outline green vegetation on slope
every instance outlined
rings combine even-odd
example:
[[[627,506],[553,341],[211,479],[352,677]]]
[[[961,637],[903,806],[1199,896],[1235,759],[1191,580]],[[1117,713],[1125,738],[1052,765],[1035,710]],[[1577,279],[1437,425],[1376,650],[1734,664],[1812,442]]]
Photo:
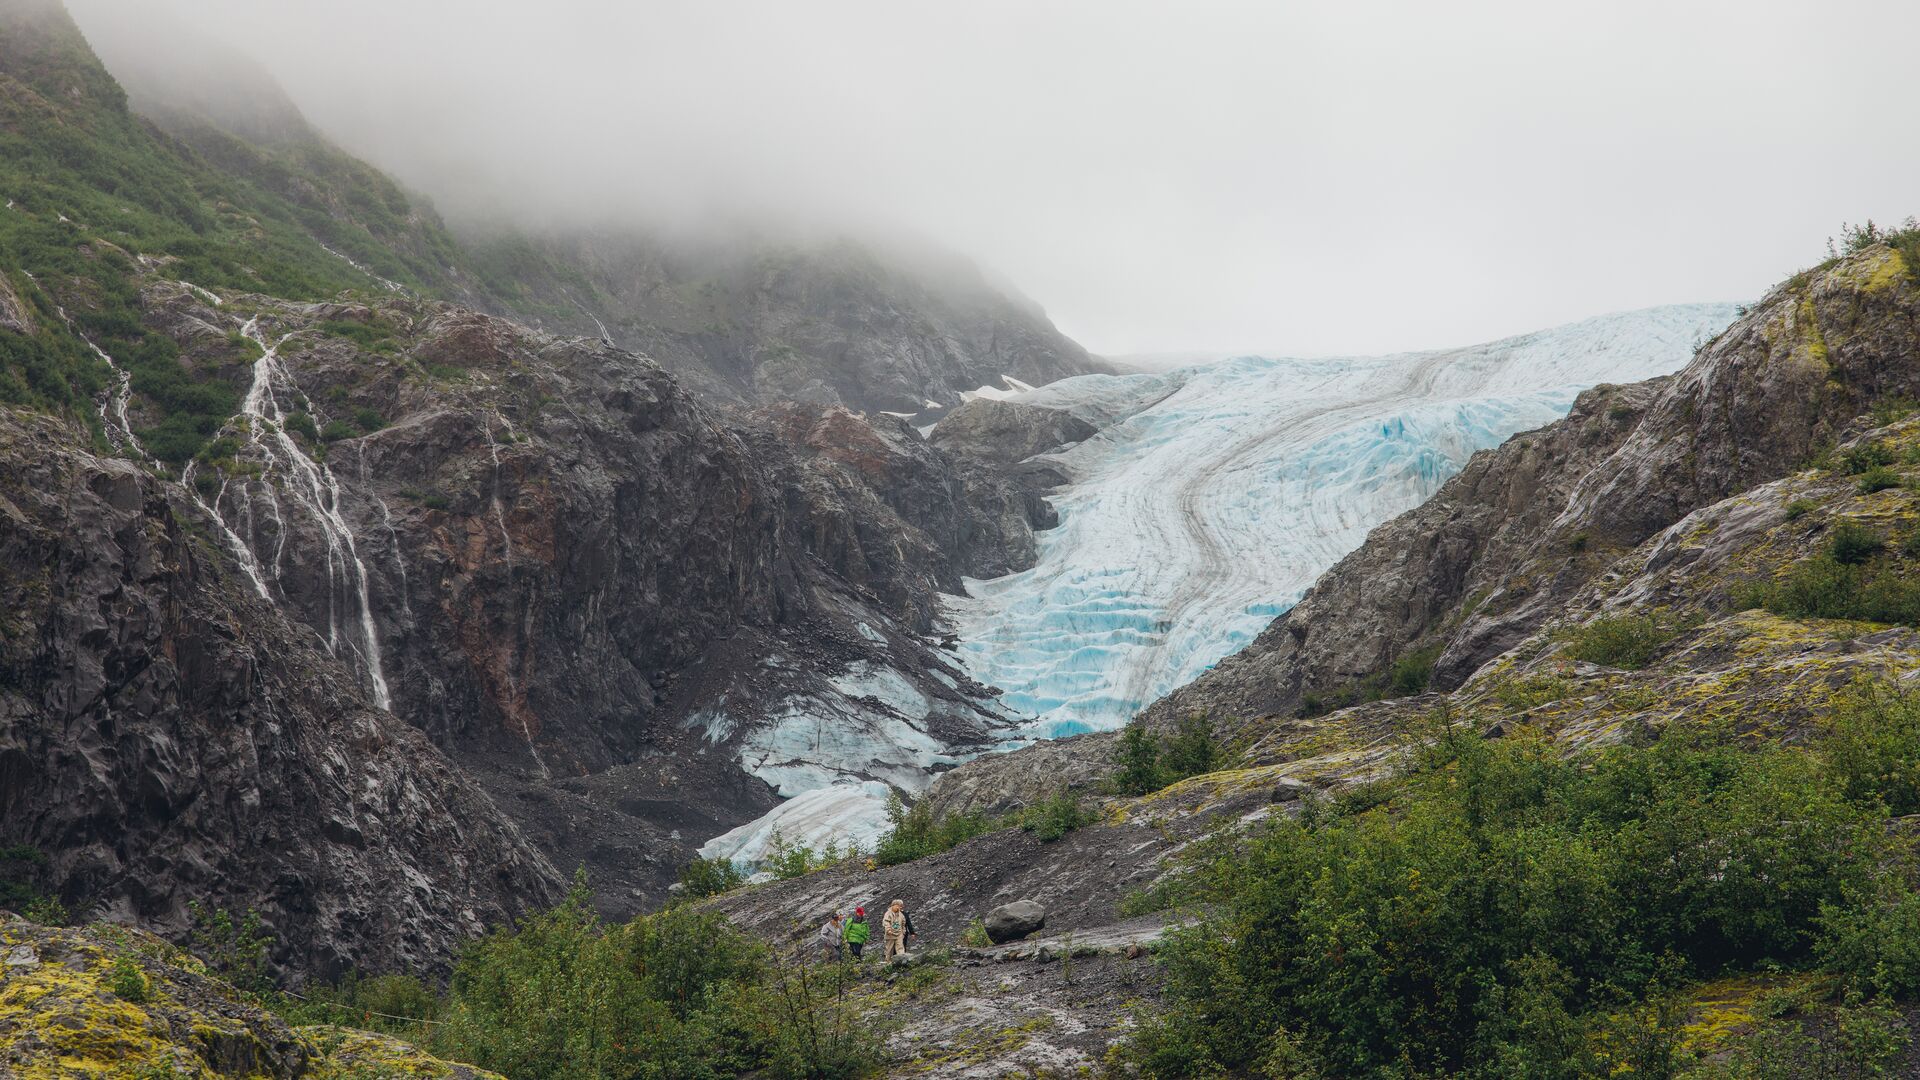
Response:
[[[1913,804],[1920,749],[1920,701],[1891,690],[1861,691],[1831,717],[1833,734],[1821,751],[1753,746],[1735,736],[1674,729],[1648,746],[1618,746],[1573,759],[1552,743],[1523,736],[1493,741],[1443,716],[1415,743],[1403,772],[1364,800],[1312,808],[1198,867],[1196,889],[1215,914],[1177,938],[1163,960],[1176,1007],[1146,1025],[1123,1054],[1150,1076],[1194,1076],[1266,1066],[1268,1075],[1386,1077],[1453,1075],[1489,1077],[1676,1076],[1682,1069],[1672,995],[1690,980],[1771,967],[1828,970],[1858,994],[1909,994],[1920,988],[1920,901],[1913,898],[1914,841],[1887,824]]]

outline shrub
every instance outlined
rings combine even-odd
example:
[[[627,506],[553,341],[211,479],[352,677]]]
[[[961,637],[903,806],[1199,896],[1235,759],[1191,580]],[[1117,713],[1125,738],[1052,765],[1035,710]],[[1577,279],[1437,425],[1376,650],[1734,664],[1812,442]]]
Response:
[[[361,407],[354,410],[354,421],[361,431],[368,433],[372,433],[380,430],[386,426],[386,421],[379,412],[371,408]]]
[[[1713,1059],[1683,1073],[1684,1080],[1796,1080],[1803,1077],[1818,1077],[1824,1080],[1865,1080],[1896,1075],[1889,1069],[1899,1061],[1907,1047],[1907,1026],[1897,1010],[1881,1002],[1858,1002],[1833,1009],[1812,1027],[1798,1020],[1771,1018],[1751,1030],[1735,1035]]]
[[[1858,804],[1878,803],[1897,816],[1920,813],[1920,692],[1875,684],[1858,685],[1836,699],[1823,749],[1830,770],[1844,797]]]
[[[264,991],[270,987],[267,966],[272,937],[264,931],[258,912],[250,908],[237,918],[225,909],[205,907],[197,901],[189,901],[189,909],[193,922],[190,932],[190,948],[209,967],[235,986],[248,991]]]
[[[1838,460],[1839,466],[1847,475],[1860,475],[1894,464],[1895,456],[1893,450],[1886,444],[1875,442],[1852,447],[1840,453]]]
[[[1108,785],[1116,794],[1138,796],[1157,791],[1179,780],[1209,772],[1218,767],[1223,755],[1215,740],[1211,726],[1204,716],[1193,713],[1178,723],[1173,734],[1163,739],[1153,734],[1137,718],[1123,729],[1115,756],[1115,769],[1108,779]]]
[[[1920,404],[1903,395],[1894,395],[1877,400],[1869,411],[1876,426],[1883,426],[1895,423],[1908,417],[1920,410]]]
[[[983,814],[965,814],[936,817],[930,804],[923,800],[916,802],[909,810],[897,793],[890,793],[886,811],[890,826],[875,850],[875,861],[882,866],[896,865],[949,850],[965,841],[992,831],[999,826]]]
[[[329,443],[353,437],[358,433],[354,425],[343,419],[336,418],[328,422],[319,432],[320,439]]]
[[[291,433],[302,435],[310,443],[319,441],[320,434],[311,416],[302,410],[287,414],[284,424],[285,429]],[[231,450],[228,454],[219,456],[231,456]]]
[[[1899,487],[1902,482],[1900,475],[1892,469],[1884,466],[1875,466],[1860,474],[1856,485],[1859,492],[1863,494],[1869,494],[1888,489]]]
[[[351,971],[344,979],[333,985],[309,983],[297,997],[290,994],[267,995],[266,1003],[272,1010],[293,1025],[342,1024],[399,1036],[425,1045],[434,1037],[431,1027],[437,1023],[446,1005],[438,993],[415,976],[390,974],[367,977]]]
[[[791,843],[776,829],[770,837],[761,866],[778,880],[790,880],[829,866],[857,852],[850,843],[844,853],[832,841],[819,851]]]
[[[1885,812],[1847,801],[1814,754],[1782,748],[1754,749],[1695,730],[1673,729],[1648,747],[1618,746],[1572,761],[1535,739],[1483,740],[1458,724],[1413,757],[1383,803],[1357,812],[1277,820],[1235,854],[1204,865],[1198,889],[1213,911],[1203,923],[1174,933],[1162,952],[1169,1008],[1144,1026],[1122,1055],[1148,1075],[1240,1074],[1278,1052],[1275,1029],[1286,1031],[1286,1055],[1334,1076],[1478,1075],[1564,1077],[1598,1074],[1670,1075],[1676,1066],[1678,1018],[1665,988],[1701,974],[1814,959],[1817,918],[1889,871]]]
[[[1441,643],[1435,643],[1406,653],[1394,661],[1389,674],[1389,683],[1393,696],[1410,696],[1424,692],[1430,684],[1434,666],[1441,650]]]
[[[961,939],[961,945],[971,948],[988,948],[992,943],[981,918],[976,917],[969,924],[963,932]]]
[[[1773,613],[1792,618],[1854,619],[1893,624],[1920,625],[1920,581],[1892,566],[1842,564],[1830,553],[1796,563],[1777,579],[1757,583],[1736,591],[1736,602],[1746,607],[1761,607]]]
[[[1597,618],[1585,624],[1558,632],[1556,636],[1568,644],[1567,655],[1575,660],[1631,670],[1643,669],[1659,649],[1678,636],[1686,627],[1685,623],[1644,615],[1623,615]]]
[[[1097,814],[1082,807],[1077,797],[1063,790],[1044,801],[1027,808],[1020,816],[1020,827],[1044,843],[1058,840],[1069,832],[1097,822]]]
[[[729,859],[713,859],[697,858],[681,870],[679,881],[684,888],[684,894],[689,898],[700,898],[718,895],[743,885],[747,876]]]
[[[1128,918],[1171,909],[1192,898],[1195,883],[1192,874],[1168,874],[1147,887],[1129,890],[1117,904],[1116,910],[1121,917]]]
[[[1163,741],[1159,756],[1159,764],[1167,783],[1212,771],[1217,765],[1222,755],[1215,741],[1211,726],[1204,716],[1196,714],[1187,716],[1179,722],[1174,733]]]
[[[107,982],[108,989],[121,999],[134,1004],[144,1003],[150,998],[150,987],[148,978],[137,963],[131,957],[121,956],[114,963],[108,975]]]
[[[525,921],[517,930],[496,932],[468,946],[457,963],[437,1047],[445,1053],[525,1080],[657,1074],[669,1070],[683,1074],[745,1072],[755,1061],[756,1040],[744,1038],[744,1023],[734,1004],[757,977],[761,954],[717,917],[679,908],[608,931],[595,915],[583,881],[560,906]]]
[[[1887,544],[1872,528],[1861,527],[1850,521],[1844,521],[1834,532],[1834,537],[1826,545],[1826,551],[1842,567],[1854,567],[1880,553]]]
[[[1159,790],[1167,783],[1160,761],[1160,741],[1136,718],[1129,722],[1121,733],[1115,759],[1115,770],[1110,779],[1115,791],[1121,795],[1140,796]]]
[[[1808,499],[1796,499],[1786,504],[1785,509],[1786,518],[1790,521],[1795,520],[1816,509],[1818,504]]]

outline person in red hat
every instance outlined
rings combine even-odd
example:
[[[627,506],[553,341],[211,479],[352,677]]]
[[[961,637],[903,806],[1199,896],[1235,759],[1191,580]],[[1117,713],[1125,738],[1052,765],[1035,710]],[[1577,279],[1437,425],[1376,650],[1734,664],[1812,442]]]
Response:
[[[866,917],[864,907],[856,907],[852,918],[847,922],[844,932],[846,946],[851,958],[857,961],[861,959],[864,946],[870,938],[871,926]]]

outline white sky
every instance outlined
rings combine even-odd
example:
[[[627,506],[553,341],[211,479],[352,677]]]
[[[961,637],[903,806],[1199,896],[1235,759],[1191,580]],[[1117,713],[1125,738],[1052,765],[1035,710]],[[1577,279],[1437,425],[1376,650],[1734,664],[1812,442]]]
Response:
[[[382,0],[70,0],[84,30],[109,36],[135,2],[247,47],[323,130],[457,213],[484,206],[534,222],[743,213],[924,233],[978,258],[1042,303],[1063,329],[1097,352],[1370,353],[1482,341],[1612,310],[1692,300],[1744,300],[1817,258],[1842,222],[1920,214],[1920,86],[1912,56],[1920,25],[1916,0],[1504,2],[1172,2],[1001,0],[655,0],[627,3]]]

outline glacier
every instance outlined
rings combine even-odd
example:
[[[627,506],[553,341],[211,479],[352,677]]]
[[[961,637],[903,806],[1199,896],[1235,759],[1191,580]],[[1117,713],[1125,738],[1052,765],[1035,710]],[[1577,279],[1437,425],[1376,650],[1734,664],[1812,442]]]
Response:
[[[932,696],[959,683],[939,670],[908,674],[882,663],[859,662],[748,717],[721,704],[691,720],[714,743],[733,741],[743,769],[771,785],[783,801],[768,813],[706,842],[699,852],[756,871],[778,839],[795,846],[873,848],[884,833],[888,794],[919,795],[937,774],[981,750],[948,744],[941,733],[962,730],[986,734],[1004,750],[1031,741],[1117,727],[1146,705],[1245,645],[1375,526],[1427,499],[1477,451],[1566,414],[1579,391],[1602,382],[1632,382],[1672,372],[1738,315],[1734,304],[1667,306],[1613,315],[1473,347],[1386,356],[1309,359],[1242,357],[1149,374],[1080,376],[1032,389],[1011,379],[964,394],[1069,410],[1099,429],[1094,437],[1045,459],[1070,479],[1051,496],[1061,524],[1039,535],[1039,560],[1030,570],[989,580],[966,579],[967,595],[946,598],[955,663],[1001,696],[967,704]],[[880,632],[860,622],[861,637],[883,642]]]
[[[1037,565],[994,580],[966,580],[967,596],[950,598],[947,613],[958,639],[956,656],[977,680],[1004,691],[1003,706],[1027,717],[1020,738],[1050,738],[1117,727],[1142,708],[1244,646],[1374,527],[1429,498],[1474,452],[1565,415],[1579,391],[1600,383],[1638,381],[1675,371],[1739,314],[1733,303],[1669,306],[1596,317],[1561,327],[1471,347],[1387,356],[1308,359],[1245,357],[1152,374],[1079,376],[1003,397],[1070,411],[1101,429],[1096,436],[1049,458],[1071,481],[1052,497],[1061,525],[1041,535]]]

